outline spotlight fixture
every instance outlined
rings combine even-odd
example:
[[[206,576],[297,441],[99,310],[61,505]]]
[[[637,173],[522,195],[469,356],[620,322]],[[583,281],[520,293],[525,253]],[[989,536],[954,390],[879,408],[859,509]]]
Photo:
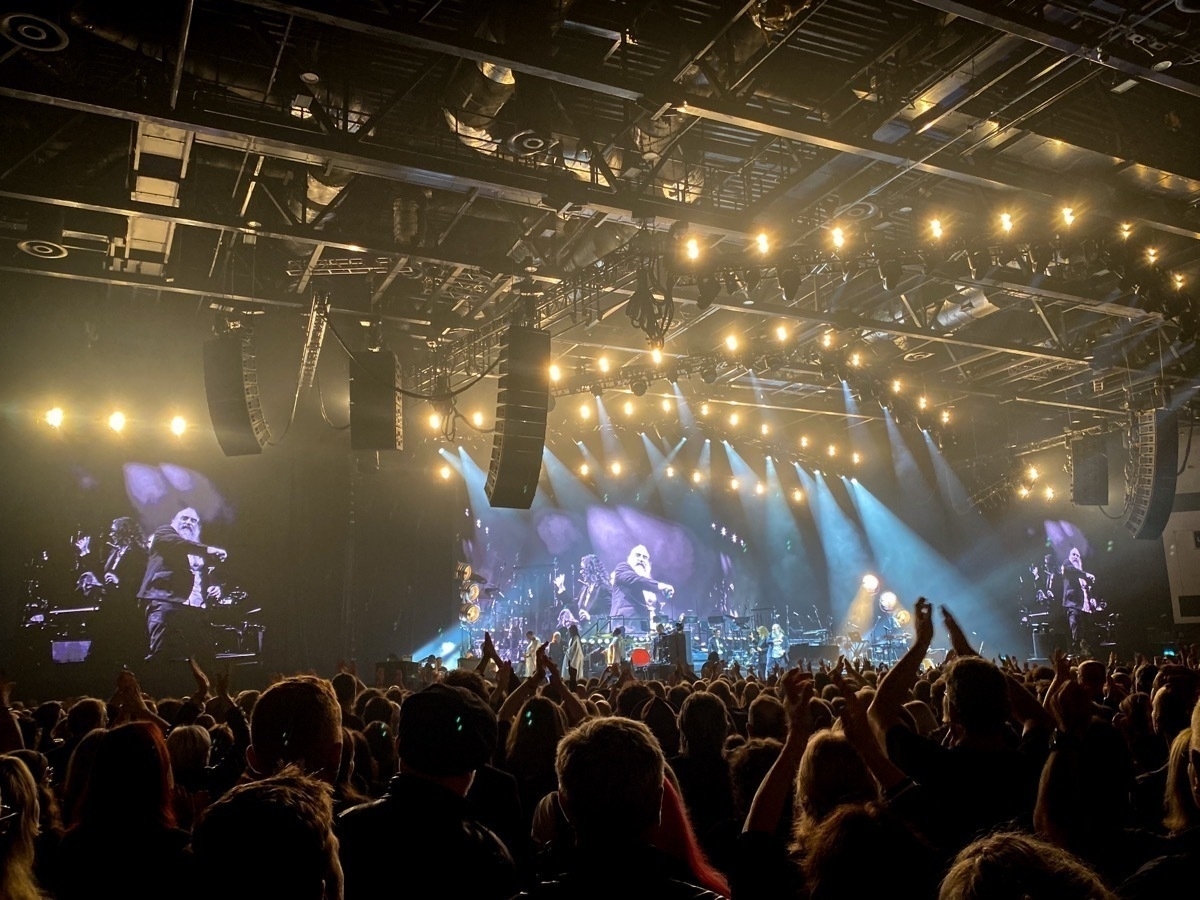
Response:
[[[1013,220],[1011,214],[1005,212],[1000,215],[1000,224],[1001,228],[1006,235],[1010,234],[1013,227]]]
[[[710,411],[709,403],[702,403],[700,407],[700,412],[701,416],[708,416]]]
[[[827,453],[829,457],[835,457],[837,454],[837,448],[835,444],[830,444],[827,449]]]
[[[700,471],[697,470],[692,472],[692,482],[696,484],[700,483],[702,479],[702,475]]]
[[[890,615],[897,611],[899,604],[897,596],[893,591],[885,591],[880,595],[879,604],[881,611]]]
[[[1047,486],[1044,491],[1045,499],[1049,500],[1053,500],[1055,496],[1055,492],[1051,486]]]
[[[648,389],[647,381],[639,379],[631,383],[630,388],[631,392],[636,396],[640,397],[645,395]]]
[[[472,414],[472,424],[477,428],[483,428],[484,418],[482,412],[477,411]]]
[[[685,244],[687,259],[694,261],[700,257],[700,247],[699,240],[694,237],[689,237]]]
[[[665,469],[665,473],[666,477],[670,478],[674,478],[675,471],[673,466],[668,465]]]
[[[610,468],[612,475],[617,476],[621,475],[622,470],[622,466],[619,461],[615,461],[611,463]]]
[[[730,489],[734,491],[738,491],[740,484],[737,478],[731,478],[729,485]]]
[[[589,475],[590,469],[589,465],[586,463],[584,463],[579,466],[579,474],[585,477]]]
[[[600,398],[603,394],[603,387],[598,383],[591,385],[591,392],[596,398]]]
[[[861,354],[857,352],[853,352],[849,357],[849,365],[855,368],[861,367],[862,363],[862,359]]]
[[[947,410],[943,410],[940,417],[943,424],[948,424],[951,419],[951,413]]]
[[[768,235],[765,233],[759,233],[756,238],[756,245],[759,253],[763,255],[767,254],[770,249],[770,241]]]
[[[590,419],[591,410],[590,405],[586,403],[581,405],[579,412],[581,418],[585,420]]]
[[[845,244],[845,234],[842,228],[836,227],[831,230],[831,238],[835,249],[839,250],[843,248]]]
[[[700,373],[702,381],[707,384],[712,384],[716,382],[717,378],[717,372],[714,366],[706,366],[700,370]]]
[[[787,341],[789,334],[788,329],[783,325],[778,325],[775,331],[776,337],[781,343]]]
[[[778,274],[778,280],[782,291],[783,299],[789,302],[795,300],[800,288],[802,278],[800,272],[794,269],[783,269]]]
[[[440,466],[439,473],[440,477],[444,480],[449,480],[451,476],[452,472],[451,468],[447,465]]]
[[[608,373],[610,366],[609,360],[605,356],[601,356],[598,360],[598,367],[601,373]]]
[[[801,436],[799,441],[801,449],[808,449],[810,442],[808,436],[805,435]]]
[[[170,431],[177,436],[181,436],[186,432],[187,426],[187,422],[185,418],[177,415],[172,418],[169,424]]]
[[[631,401],[626,401],[624,405],[624,411],[626,416],[631,416],[634,411],[634,406]]]
[[[765,436],[769,435],[770,429],[768,424],[763,423],[760,430],[762,435]]]
[[[923,395],[918,398],[918,406],[920,410],[925,410],[928,405],[928,399]]]
[[[756,483],[755,491],[756,495],[762,496],[765,492],[765,485],[761,482]]]
[[[863,576],[861,583],[862,588],[873,595],[879,588],[880,582],[877,576],[871,573],[868,573]]]
[[[651,350],[651,358],[654,365],[657,366],[661,364],[663,359],[663,355],[661,349],[656,347]]]
[[[901,382],[897,379],[894,379],[891,384],[891,388],[893,393],[899,394],[901,392],[902,386]]]
[[[121,432],[126,424],[126,417],[121,411],[115,411],[108,417],[108,426],[115,432]]]
[[[828,349],[832,347],[834,342],[834,338],[832,332],[827,331],[822,335],[821,342],[823,348]]]
[[[442,422],[442,418],[440,414],[436,412],[429,414],[428,420],[428,424],[431,430],[437,430],[441,428]]]
[[[861,454],[856,451],[851,454],[851,460],[854,465],[859,465],[862,460]]]
[[[664,412],[669,412],[671,409],[671,400],[664,398],[661,403],[661,406]]]
[[[803,492],[798,488],[792,490],[792,498],[793,502],[800,503],[803,499]]]
[[[1027,470],[1027,476],[1032,483],[1038,479],[1040,473],[1036,467],[1031,465]]]
[[[705,275],[700,278],[697,283],[698,295],[697,308],[702,311],[708,309],[712,304],[720,290],[721,285],[717,279],[710,275]]]
[[[1075,212],[1073,208],[1069,206],[1064,206],[1061,210],[1062,219],[1067,226],[1072,225],[1076,218]]]
[[[730,415],[729,420],[729,424],[732,426],[737,426],[739,422],[739,414],[735,412]]]
[[[65,418],[64,411],[59,407],[54,407],[46,412],[44,419],[46,423],[52,427],[57,428],[61,427]]]
[[[559,366],[553,363],[549,368],[549,377],[552,382],[558,382],[561,378],[561,370]]]
[[[930,231],[934,240],[940,240],[943,236],[943,227],[940,219],[935,218],[930,221]]]

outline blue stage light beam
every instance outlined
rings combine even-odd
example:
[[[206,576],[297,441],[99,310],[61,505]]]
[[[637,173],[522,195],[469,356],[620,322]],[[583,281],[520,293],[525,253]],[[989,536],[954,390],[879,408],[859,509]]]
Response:
[[[867,571],[875,570],[862,534],[838,503],[824,475],[819,472],[811,480],[811,487],[808,492],[809,504],[818,532],[826,563],[829,607],[836,621],[843,621],[860,589],[862,576]],[[860,629],[866,630],[872,622],[856,622]]]

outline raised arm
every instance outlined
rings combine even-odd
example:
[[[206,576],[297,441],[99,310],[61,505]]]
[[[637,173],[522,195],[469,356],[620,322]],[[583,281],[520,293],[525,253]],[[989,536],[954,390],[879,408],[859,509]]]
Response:
[[[7,753],[24,748],[23,739],[14,714],[10,705],[11,693],[14,683],[0,672],[0,754]]]
[[[794,669],[787,672],[781,681],[788,724],[788,730],[783,749],[756,792],[744,825],[744,831],[774,833],[777,829],[812,729],[810,701],[814,693],[814,684],[811,674]]]
[[[868,717],[881,742],[886,743],[886,732],[899,720],[900,711],[911,687],[915,681],[933,638],[932,605],[923,597],[917,600],[914,609],[915,639],[913,644],[880,682],[868,710]]]

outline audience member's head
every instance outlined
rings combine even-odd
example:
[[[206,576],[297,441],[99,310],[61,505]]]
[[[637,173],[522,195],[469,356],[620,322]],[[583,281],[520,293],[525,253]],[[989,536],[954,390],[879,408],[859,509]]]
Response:
[[[560,799],[565,815],[583,844],[607,845],[617,833],[629,842],[648,842],[661,819],[665,760],[656,740],[643,723],[617,717],[588,720],[565,736],[558,746],[556,765]]]
[[[996,666],[980,657],[968,656],[955,659],[945,670],[945,719],[962,738],[983,738],[993,737],[1003,733],[1010,711],[1007,679]]]
[[[726,705],[711,692],[691,694],[682,705],[679,717],[682,752],[689,756],[717,756],[721,754],[726,736],[730,730]]]
[[[64,826],[70,827],[77,823],[84,794],[99,745],[106,733],[103,729],[95,729],[84,736],[75,747],[70,756],[64,781],[61,807]]]
[[[208,764],[211,748],[211,736],[207,730],[197,725],[187,725],[173,728],[167,738],[167,747],[175,780],[180,784],[191,787],[198,785]]]
[[[1188,730],[1192,709],[1196,702],[1196,693],[1193,687],[1184,680],[1177,679],[1168,682],[1156,690],[1152,697],[1151,718],[1153,730],[1169,744],[1178,733]]]
[[[999,898],[1053,898],[1057,900],[1115,900],[1115,895],[1106,889],[1098,876],[1081,861],[1057,846],[1021,833],[998,833],[981,838],[963,849],[942,881],[938,896],[939,900],[995,900]]]
[[[350,711],[358,691],[358,682],[356,677],[348,672],[338,672],[330,681],[333,690],[338,703],[343,710]]]
[[[498,728],[495,714],[479,697],[464,688],[435,684],[407,698],[401,707],[397,746],[401,772],[436,782],[464,797],[473,780],[475,771],[491,759],[498,740]]]
[[[766,694],[757,697],[750,703],[747,720],[747,731],[750,738],[769,738],[781,741],[786,737],[787,725],[785,711],[782,703],[772,696]]]
[[[202,878],[210,881],[203,892],[233,900],[259,900],[266,897],[286,897],[301,900],[341,900],[342,880],[337,841],[333,833],[333,809],[329,785],[286,769],[282,774],[235,787],[207,809],[193,831],[192,846]],[[259,865],[238,865],[236,877],[229,877],[231,861],[243,860],[250,851]]]
[[[132,722],[103,733],[89,773],[79,812],[77,827],[108,840],[125,839],[173,827],[176,819],[172,808],[173,780],[166,744],[157,725],[145,722]]]
[[[875,781],[859,753],[844,735],[826,730],[813,735],[805,748],[795,780],[795,835],[798,840],[841,805],[866,803],[878,799],[878,789]]]
[[[76,702],[68,711],[66,719],[67,727],[71,737],[77,739],[81,738],[92,730],[105,728],[107,724],[107,708],[104,702],[95,698],[85,697]]]
[[[1164,804],[1165,815],[1163,821],[1164,828],[1171,834],[1179,834],[1200,824],[1200,809],[1193,794],[1189,778],[1194,776],[1190,776],[1188,761],[1188,753],[1191,746],[1191,735],[1187,729],[1176,735],[1169,748]]]
[[[467,669],[459,669],[448,672],[441,683],[451,686],[465,688],[486,702],[489,698],[489,692],[487,682],[478,672]]]
[[[506,744],[506,760],[509,772],[528,777],[544,776],[553,777],[557,744],[567,730],[565,717],[558,705],[548,698],[535,696],[529,698],[521,708],[508,733]]]
[[[670,757],[677,755],[679,747],[679,733],[677,715],[666,701],[657,697],[642,706],[639,719],[647,726],[658,742],[665,756]]]
[[[731,778],[736,815],[739,820],[744,820],[749,811],[750,805],[761,783],[781,752],[782,744],[779,740],[768,738],[753,738],[735,749],[729,756]]]
[[[616,698],[616,714],[627,718],[638,719],[641,707],[654,696],[645,682],[631,681],[621,687]]]
[[[342,711],[333,687],[329,681],[311,676],[295,676],[276,683],[262,693],[254,707],[250,725],[251,744],[247,751],[247,760],[252,770],[260,775],[272,775],[288,765],[296,765],[302,772],[332,784],[336,778],[342,754]]]
[[[12,755],[0,755],[0,809],[6,818],[0,821],[0,898],[34,898],[42,896],[34,877],[35,839],[39,832],[40,809],[35,781],[24,762]]]

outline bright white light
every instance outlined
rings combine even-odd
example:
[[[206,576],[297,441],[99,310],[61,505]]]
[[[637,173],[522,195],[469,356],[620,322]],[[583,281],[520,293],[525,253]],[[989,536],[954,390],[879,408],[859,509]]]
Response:
[[[622,464],[618,461],[614,461],[610,466],[611,473],[615,476],[619,476],[622,471]]]
[[[434,412],[429,415],[428,422],[429,426],[432,430],[436,430],[440,428],[442,424],[442,416],[438,413]]]
[[[924,410],[928,407],[928,400],[923,394],[918,400],[919,409]]]
[[[108,426],[115,432],[121,432],[126,424],[126,417],[121,411],[115,411],[108,417]]]
[[[686,252],[688,259],[695,261],[700,257],[700,246],[699,241],[693,237],[686,240]]]
[[[737,426],[739,422],[739,415],[735,412],[730,415],[729,420],[729,424],[732,426]]]
[[[169,427],[172,433],[177,436],[182,436],[185,432],[187,428],[187,422],[183,417],[177,415],[172,418],[169,424]]]
[[[669,412],[671,409],[671,401],[664,398],[661,403],[661,406],[664,412]]]
[[[880,596],[879,604],[882,611],[889,614],[895,611],[899,607],[898,599],[895,593],[890,591],[885,591]]]
[[[1011,216],[1008,212],[1000,214],[1000,222],[1002,230],[1007,234],[1010,232],[1013,226],[1013,221]]]
[[[902,386],[901,382],[897,379],[892,381],[892,391],[897,394],[901,392]]]
[[[755,494],[762,496],[765,492],[765,486],[762,482],[756,483]]]
[[[789,338],[789,333],[786,327],[782,325],[776,327],[776,337],[780,342],[784,342]]]
[[[769,434],[770,429],[768,424],[764,423],[760,428],[761,434],[765,436]]]
[[[701,472],[697,470],[692,473],[692,481],[697,484],[701,482],[702,478]]]
[[[792,490],[792,500],[797,503],[801,502],[803,499],[803,492],[799,488]]]
[[[1017,494],[1023,499],[1028,497],[1030,493],[1030,489],[1023,485],[1018,488]]]
[[[579,474],[586,477],[590,471],[590,466],[586,463],[582,463],[579,468]]]
[[[1063,207],[1061,210],[1063,221],[1069,226],[1075,221],[1076,217],[1072,207]]]
[[[59,407],[55,407],[47,411],[44,418],[47,424],[55,428],[59,428],[63,423],[65,416],[64,411]]]
[[[452,472],[451,467],[444,465],[440,468],[439,473],[443,480],[449,480],[451,476]]]
[[[1044,491],[1045,498],[1048,500],[1054,499],[1055,493],[1052,487],[1047,486]]]
[[[735,351],[738,346],[738,338],[734,335],[730,335],[726,337],[725,342],[726,347],[731,351]]]
[[[831,232],[831,236],[835,249],[841,249],[845,243],[845,235],[843,229],[839,227],[835,227]]]
[[[651,352],[652,361],[656,366],[662,363],[663,355],[659,348],[654,348]]]
[[[708,416],[710,411],[709,403],[703,403],[700,407],[700,412],[701,416]]]
[[[770,246],[769,236],[765,233],[759,233],[756,238],[757,247],[760,254],[765,254],[769,252]]]
[[[833,336],[831,332],[827,332],[822,335],[821,343],[823,347],[828,349],[832,346],[833,342]]]
[[[856,465],[860,464],[862,460],[861,454],[856,451],[852,453],[851,459],[853,464]]]
[[[880,583],[878,577],[872,573],[868,573],[863,576],[861,584],[863,589],[871,593],[873,593],[878,590]]]
[[[585,420],[589,419],[591,412],[590,405],[586,402],[580,406],[580,417]]]
[[[941,421],[943,424],[947,424],[950,422],[951,416],[950,412],[947,410],[943,410],[941,413]]]
[[[1152,263],[1156,262],[1157,256],[1157,248],[1151,247],[1146,249],[1146,253],[1148,261]]]
[[[1132,223],[1120,223],[1120,233],[1122,238],[1126,239],[1130,237],[1132,232]]]
[[[606,373],[609,371],[610,365],[607,357],[601,356],[598,361],[598,367],[602,373]]]
[[[808,436],[801,436],[800,441],[800,447],[803,449],[807,449],[809,446],[809,440]]]
[[[673,466],[668,465],[665,469],[665,475],[669,478],[673,478],[675,473]]]
[[[849,358],[849,362],[851,366],[856,368],[862,366],[862,358],[860,353],[854,351]]]
[[[943,228],[939,218],[931,219],[930,226],[930,230],[932,235],[935,240],[943,237]]]
[[[561,377],[561,370],[559,366],[555,364],[549,365],[549,377],[552,382],[558,382]]]
[[[472,422],[475,427],[482,428],[484,422],[484,418],[482,412],[477,411],[472,414]]]
[[[731,478],[729,485],[731,490],[738,491],[740,484],[737,478]]]
[[[631,416],[634,411],[634,407],[631,401],[626,401],[624,405],[624,411],[627,416]]]
[[[834,458],[837,454],[837,448],[835,444],[830,444],[827,449],[827,455]]]
[[[1028,479],[1031,481],[1036,481],[1039,476],[1039,472],[1036,467],[1031,465],[1028,469],[1027,472]]]

